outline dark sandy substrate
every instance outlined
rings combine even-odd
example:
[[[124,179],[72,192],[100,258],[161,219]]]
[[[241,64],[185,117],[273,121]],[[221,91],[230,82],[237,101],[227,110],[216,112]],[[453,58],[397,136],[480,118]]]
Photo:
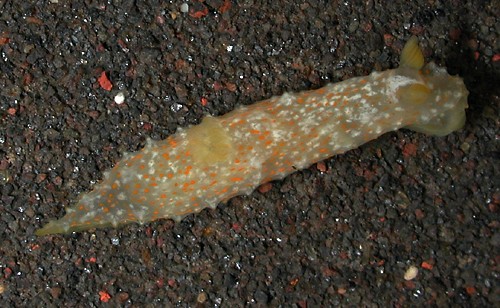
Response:
[[[491,306],[500,304],[499,285],[499,133],[500,1],[401,1],[402,5],[389,1],[222,1],[189,2],[190,13],[180,13],[181,2],[143,1],[61,1],[0,2],[0,307],[179,306],[219,307],[260,306],[311,307],[336,305],[381,307],[400,306]],[[79,193],[87,192],[120,157],[122,152],[140,150],[148,136],[159,141],[179,128],[198,123],[206,114],[221,115],[241,104],[248,104],[283,92],[317,88],[331,82],[397,66],[399,53],[404,43],[413,33],[419,37],[427,57],[463,77],[470,92],[466,128],[441,139],[404,130],[390,133],[359,148],[299,171],[249,196],[236,197],[216,209],[189,216],[180,223],[164,220],[116,229],[95,230],[62,236],[35,237],[34,231],[52,219],[59,218]],[[103,89],[97,79],[104,70],[114,86],[110,92]],[[418,268],[418,275],[410,281],[403,278],[410,267]],[[119,91],[126,93],[124,105],[112,102]]]

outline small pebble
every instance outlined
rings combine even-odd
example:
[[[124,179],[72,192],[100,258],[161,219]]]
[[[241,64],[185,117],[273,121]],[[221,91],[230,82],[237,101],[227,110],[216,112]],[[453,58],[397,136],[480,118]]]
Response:
[[[404,279],[408,281],[413,280],[418,274],[418,268],[416,266],[412,265],[406,271],[404,275]]]
[[[187,3],[183,3],[180,7],[180,11],[183,13],[187,13],[189,10],[189,5]]]
[[[207,299],[207,294],[205,292],[201,292],[197,297],[197,302],[201,304],[203,304]]]
[[[125,96],[123,92],[119,92],[115,97],[114,99],[115,103],[119,105],[123,103],[125,99]]]
[[[3,185],[7,184],[8,183],[10,179],[10,175],[8,171],[9,170],[0,170],[0,184]]]

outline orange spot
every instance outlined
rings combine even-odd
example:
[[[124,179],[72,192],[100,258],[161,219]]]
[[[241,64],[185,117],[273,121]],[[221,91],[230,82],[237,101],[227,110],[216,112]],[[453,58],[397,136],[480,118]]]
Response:
[[[165,199],[167,198],[167,195],[163,193],[163,194],[160,195],[160,198]]]
[[[142,158],[143,156],[142,154],[138,154],[134,156],[129,159],[130,162],[133,162],[138,160]]]
[[[314,91],[316,94],[320,94],[320,95],[324,94],[326,90],[324,89],[326,88],[320,88]]]
[[[170,147],[171,145],[173,148],[177,147],[177,143],[173,138],[169,140]]]
[[[116,190],[118,187],[119,186],[115,183],[114,182],[111,186],[112,189]]]
[[[192,168],[192,166],[188,165],[186,168],[186,170],[184,172],[185,175],[188,175],[190,172]]]
[[[174,175],[172,173],[168,173],[167,176],[169,179],[172,179]]]
[[[241,177],[234,177],[230,179],[232,180],[230,181],[237,182],[241,181],[244,179]]]
[[[250,132],[250,133],[255,134],[260,134],[260,131],[255,129],[251,129]]]
[[[163,158],[166,158],[164,159],[168,160],[170,159],[170,155],[168,153],[164,153],[162,154]]]

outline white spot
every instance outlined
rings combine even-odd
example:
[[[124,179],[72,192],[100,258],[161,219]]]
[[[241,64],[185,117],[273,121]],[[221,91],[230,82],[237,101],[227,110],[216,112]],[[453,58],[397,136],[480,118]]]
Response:
[[[80,222],[84,222],[89,220],[90,219],[95,217],[96,213],[95,211],[90,211],[88,212],[80,218]]]
[[[121,192],[117,195],[117,199],[121,201],[125,200],[126,198],[125,194],[122,192]]]
[[[356,137],[360,135],[362,133],[359,131],[353,131],[351,134],[352,137]]]
[[[401,86],[402,87],[412,84],[420,84],[417,80],[403,76],[399,75],[395,75],[386,79],[386,86],[388,91],[387,95],[395,102],[396,102],[396,97],[395,95]]]
[[[351,101],[358,100],[361,98],[361,94],[357,93],[354,95],[353,95],[347,99]]]
[[[145,212],[144,210],[138,210],[140,211],[136,211],[135,214],[137,217],[138,221],[142,224],[144,222]]]

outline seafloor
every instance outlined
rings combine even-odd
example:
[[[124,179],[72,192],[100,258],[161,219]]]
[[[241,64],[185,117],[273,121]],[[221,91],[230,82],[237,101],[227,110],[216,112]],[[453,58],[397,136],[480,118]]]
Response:
[[[336,1],[245,1],[223,0],[187,1],[189,12],[181,12],[181,1],[0,1],[0,307],[95,307],[103,305],[133,307],[219,307],[261,306],[303,307],[351,306],[370,307],[445,306],[490,307],[500,304],[499,271],[499,191],[500,0]],[[147,138],[162,139],[174,133],[177,128],[199,123],[205,114],[221,115],[237,107],[288,91],[303,90],[397,66],[400,49],[411,34],[419,37],[426,56],[462,76],[470,92],[465,129],[440,139],[405,130],[389,133],[359,148],[311,166],[244,196],[231,199],[228,204],[187,217],[181,223],[165,220],[115,229],[93,230],[61,236],[36,237],[33,232],[51,219],[59,218],[80,193],[87,192],[120,157],[122,152],[140,150]],[[109,92],[100,76],[104,70],[113,87]],[[119,92],[125,93],[125,102],[119,106],[113,100]],[[415,278],[404,280],[411,268],[419,270]]]

